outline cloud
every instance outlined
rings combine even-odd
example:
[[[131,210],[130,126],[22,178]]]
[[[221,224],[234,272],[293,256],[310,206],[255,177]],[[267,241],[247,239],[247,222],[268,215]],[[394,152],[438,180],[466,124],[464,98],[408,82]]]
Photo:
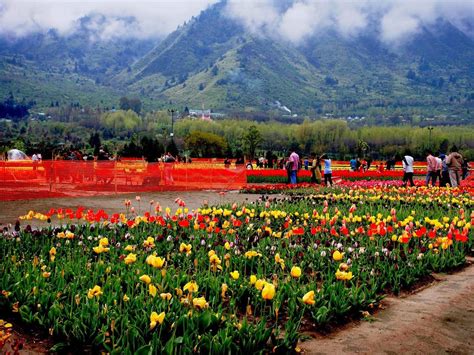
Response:
[[[61,34],[66,35],[71,33],[78,29],[80,19],[86,16],[92,16],[97,22],[95,26],[100,38],[108,38],[116,36],[141,37],[156,37],[166,35],[173,31],[179,25],[197,15],[208,6],[218,2],[218,0],[124,0],[119,1],[109,0],[77,0],[73,1],[57,0],[0,0],[0,33],[20,36],[35,32],[43,32],[53,28]]]
[[[334,30],[346,37],[356,36],[375,23],[381,40],[391,44],[398,44],[421,30],[423,26],[430,26],[441,18],[448,20],[465,32],[472,32],[474,17],[474,6],[471,0],[458,1],[434,0],[327,0],[287,0],[287,6],[278,6],[278,0],[228,0],[228,15],[246,26],[249,31],[272,36],[281,36],[288,41],[299,43],[308,37],[326,30]],[[259,5],[250,11],[251,4]]]
[[[310,36],[329,30],[334,30],[346,37],[356,36],[375,24],[381,40],[387,43],[400,43],[421,30],[425,26],[431,26],[439,17],[448,20],[466,33],[474,35],[474,6],[471,0],[227,0],[225,15],[240,22],[252,33],[264,36],[276,36],[295,43],[300,43]],[[13,34],[19,36],[34,32],[55,29],[61,34],[66,35],[72,33],[78,29],[81,23],[80,19],[86,16],[90,17],[86,24],[82,20],[82,25],[94,31],[94,37],[105,39],[116,37],[160,37],[168,34],[178,26],[219,0],[45,0],[0,0],[0,34]]]

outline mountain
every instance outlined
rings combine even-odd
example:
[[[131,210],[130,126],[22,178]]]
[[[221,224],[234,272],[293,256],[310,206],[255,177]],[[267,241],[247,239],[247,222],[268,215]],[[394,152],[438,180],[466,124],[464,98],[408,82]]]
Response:
[[[140,60],[135,63],[128,72],[119,74],[120,82],[143,95],[158,101],[198,107],[202,105],[218,110],[234,111],[245,110],[274,110],[277,101],[297,112],[316,113],[328,112],[355,113],[364,114],[376,107],[386,108],[392,111],[407,109],[427,113],[465,113],[473,106],[474,52],[474,40],[449,23],[441,20],[429,28],[424,28],[410,40],[398,47],[389,47],[380,41],[376,28],[355,38],[346,38],[334,32],[319,33],[298,46],[281,40],[247,33],[244,28],[224,15],[224,4],[219,4],[204,12],[197,18],[177,30]]]
[[[451,115],[474,119],[474,39],[443,19],[422,29],[410,39],[397,46],[389,46],[381,42],[376,24],[360,35],[348,38],[329,30],[315,34],[296,46],[275,36],[266,36],[248,32],[242,25],[226,16],[224,1],[209,8],[180,27],[161,41],[117,39],[113,40],[89,39],[94,36],[85,19],[81,30],[66,38],[52,32],[42,35],[33,35],[19,41],[5,43],[5,39],[0,40],[0,70],[4,74],[0,80],[0,94],[15,90],[35,98],[41,94],[35,91],[36,87],[48,87],[43,92],[45,102],[57,95],[68,93],[68,98],[84,103],[111,102],[121,95],[138,96],[146,103],[145,108],[167,107],[171,104],[178,107],[209,108],[215,111],[236,112],[276,112],[289,114],[281,107],[288,107],[292,112],[314,115],[324,113],[361,115],[419,113],[426,115]],[[39,45],[31,46],[32,41]]]
[[[77,30],[68,36],[62,36],[52,29],[46,33],[35,33],[19,38],[4,36],[0,38],[0,98],[6,96],[11,92],[16,97],[36,100],[42,106],[58,101],[62,103],[76,102],[92,105],[113,105],[117,103],[120,96],[127,90],[113,86],[113,79],[120,71],[125,70],[155,46],[157,41],[149,39],[116,38],[106,39],[101,38],[96,25],[106,20],[103,16],[81,17]]]

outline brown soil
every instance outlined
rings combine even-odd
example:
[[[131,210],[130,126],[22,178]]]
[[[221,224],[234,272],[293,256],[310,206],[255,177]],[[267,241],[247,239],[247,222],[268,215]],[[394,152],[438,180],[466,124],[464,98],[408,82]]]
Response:
[[[32,200],[4,201],[0,201],[0,227],[9,223],[15,223],[19,216],[26,214],[29,210],[45,213],[51,208],[70,208],[74,209],[80,206],[97,211],[99,209],[103,209],[109,214],[125,212],[124,202],[125,198],[130,200],[138,213],[139,205],[134,198],[139,194],[123,194],[103,196],[83,197],[72,198],[68,197],[52,198]],[[194,191],[180,192],[173,191],[167,192],[140,193],[141,199],[140,206],[141,214],[149,210],[149,202],[153,200],[160,203],[163,208],[168,207],[173,209],[178,208],[174,200],[179,197],[186,202],[186,206],[191,210],[201,207],[207,201],[208,205],[213,205],[236,202],[239,203],[256,201],[261,196],[254,194],[241,194],[236,191],[230,191],[225,193],[212,191]]]

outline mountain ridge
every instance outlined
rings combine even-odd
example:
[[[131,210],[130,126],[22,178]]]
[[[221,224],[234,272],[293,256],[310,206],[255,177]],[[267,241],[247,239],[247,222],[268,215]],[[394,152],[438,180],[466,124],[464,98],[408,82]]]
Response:
[[[56,84],[63,73],[65,82],[86,81],[92,93],[103,91],[103,96],[109,96],[108,104],[121,95],[139,96],[149,109],[172,105],[206,107],[227,112],[246,111],[279,111],[276,100],[296,112],[311,115],[327,113],[342,114],[365,114],[404,111],[414,113],[460,115],[473,120],[474,92],[474,40],[447,21],[439,20],[430,27],[422,27],[418,33],[402,45],[391,48],[380,41],[376,28],[354,37],[345,37],[334,31],[325,31],[308,38],[298,45],[270,36],[247,32],[246,27],[225,15],[225,1],[210,7],[160,41],[123,39],[107,41],[86,42],[86,37],[91,35],[86,25],[81,26],[83,31],[65,39],[52,32],[29,39],[39,41],[40,46],[29,54],[20,44],[10,45],[0,37],[0,45],[5,44],[4,49],[0,49],[0,70],[10,76],[14,69],[14,58],[23,56],[31,66],[21,72],[28,80],[29,72],[39,72],[44,83],[50,85],[51,80],[46,69],[53,62]],[[12,91],[9,83],[3,80],[0,85],[0,94]],[[14,89],[34,95],[21,80]],[[57,54],[51,58],[43,57],[49,50]],[[84,97],[84,105],[91,99]]]

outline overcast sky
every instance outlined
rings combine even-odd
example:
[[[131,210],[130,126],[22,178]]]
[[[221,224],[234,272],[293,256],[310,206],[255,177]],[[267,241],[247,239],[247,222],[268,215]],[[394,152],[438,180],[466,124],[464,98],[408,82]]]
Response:
[[[470,0],[286,0],[228,0],[225,15],[240,22],[250,31],[264,35],[279,36],[293,42],[300,42],[309,36],[327,29],[334,29],[345,36],[355,36],[366,29],[370,21],[377,20],[380,26],[380,39],[385,42],[397,43],[418,32],[422,26],[430,26],[439,18],[447,19],[466,32],[473,31],[466,23],[474,24],[474,1]],[[85,0],[79,1],[57,0],[0,0],[0,32],[19,36],[38,31],[43,31],[53,28],[66,35],[77,29],[79,19],[87,15],[94,19],[88,24],[103,38],[110,38],[116,36],[149,37],[161,37],[173,31],[176,27],[219,0],[126,0],[119,1],[109,0]],[[134,18],[133,22],[124,19],[125,17]]]

